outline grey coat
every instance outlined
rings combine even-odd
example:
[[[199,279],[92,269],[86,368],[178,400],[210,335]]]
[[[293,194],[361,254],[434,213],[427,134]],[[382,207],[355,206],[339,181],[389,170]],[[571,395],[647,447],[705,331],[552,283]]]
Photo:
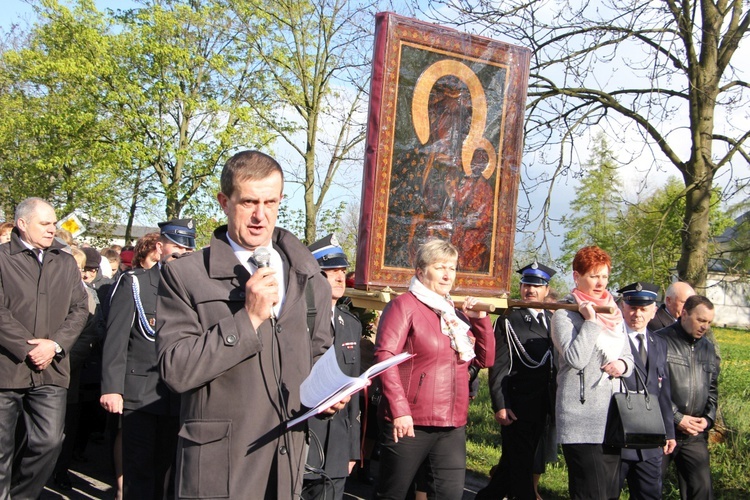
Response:
[[[271,242],[284,261],[286,291],[285,302],[274,329],[269,319],[254,330],[245,308],[245,285],[250,273],[237,259],[226,238],[227,227],[216,229],[209,248],[180,258],[163,267],[157,302],[157,347],[162,378],[175,391],[182,394],[176,470],[176,497],[181,498],[227,498],[241,500],[267,497],[282,499],[297,498],[302,486],[303,466],[306,456],[304,424],[286,432],[284,422],[301,410],[299,387],[311,369],[313,359],[331,345],[331,289],[312,254],[290,232],[276,228]],[[313,332],[308,334],[305,291],[308,282],[312,285],[317,313]]]
[[[20,241],[18,229],[13,229],[10,242],[0,245],[0,389],[24,389],[46,385],[52,385],[67,388],[70,380],[69,354],[88,320],[88,297],[75,259],[63,250],[61,245],[55,241],[45,253],[42,267],[35,255]],[[26,342],[32,339],[50,339],[57,342],[63,350],[45,370],[38,371],[25,359],[34,346]]]
[[[602,443],[604,438],[607,414],[612,394],[619,391],[619,379],[608,379],[602,376],[602,354],[596,350],[596,340],[604,330],[596,321],[585,321],[579,312],[560,309],[555,312],[552,318],[551,333],[558,357],[557,393],[556,404],[556,420],[559,444],[595,444]],[[624,330],[622,349],[620,357],[627,367],[624,377],[629,376],[633,368],[633,360]],[[583,390],[585,402],[581,404],[581,370],[583,374]]]

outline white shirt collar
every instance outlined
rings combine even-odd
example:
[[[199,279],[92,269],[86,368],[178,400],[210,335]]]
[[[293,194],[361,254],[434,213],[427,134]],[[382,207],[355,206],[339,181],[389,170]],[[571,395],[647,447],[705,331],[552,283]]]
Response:
[[[36,247],[33,246],[24,240],[23,238],[19,237],[19,241],[28,249],[35,253],[36,254]],[[38,254],[37,255],[38,261],[42,262],[44,255],[44,251],[43,251]]]
[[[638,344],[637,334],[643,334],[645,339],[647,338],[645,329],[644,331],[637,331],[632,329],[629,325],[625,324],[626,331],[628,335],[631,340],[637,347]]]
[[[281,308],[285,300],[285,286],[283,264],[281,257],[278,251],[270,243],[261,247],[268,249],[271,256],[270,261],[270,267],[277,271],[276,277],[279,284],[279,294],[280,302],[273,307],[277,318],[279,316]],[[234,242],[227,233],[227,239],[235,255],[239,261],[248,271],[252,275],[257,271],[257,267],[249,261],[255,252],[245,248]]]

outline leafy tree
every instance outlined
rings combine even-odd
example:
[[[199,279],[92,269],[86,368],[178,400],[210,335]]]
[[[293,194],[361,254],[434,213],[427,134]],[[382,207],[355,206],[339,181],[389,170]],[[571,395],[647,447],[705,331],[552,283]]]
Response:
[[[664,291],[671,282],[681,250],[680,233],[684,228],[681,214],[684,213],[685,198],[680,196],[683,189],[679,180],[672,176],[665,185],[636,203],[630,203],[619,224],[617,235],[618,244],[617,261],[612,274],[612,281],[622,287],[635,281],[647,281],[661,286]]]
[[[642,148],[632,151],[633,160],[642,155],[653,158],[652,169],[670,165],[680,173],[684,185],[682,195],[685,199],[680,257],[677,267],[680,278],[700,288],[705,285],[709,247],[709,217],[712,191],[718,173],[726,171],[731,178],[733,162],[748,163],[750,155],[745,146],[750,136],[744,114],[748,104],[748,83],[738,65],[738,46],[748,35],[750,16],[747,0],[675,0],[619,2],[547,2],[542,0],[498,2],[487,0],[435,0],[427,8],[434,20],[473,28],[488,36],[514,41],[533,50],[529,94],[526,137],[528,150],[549,154],[549,148],[556,145],[560,149],[551,162],[557,176],[565,173],[573,160],[575,140],[592,125],[606,126],[619,137],[638,137]],[[551,188],[555,181],[547,179]]]
[[[260,147],[270,141],[273,136],[265,129],[257,126],[250,113],[251,107],[263,109],[267,106],[256,98],[264,82],[253,58],[248,55],[238,37],[236,20],[220,1],[144,0],[141,7],[120,12],[115,16],[121,29],[113,44],[116,63],[120,71],[105,81],[108,92],[109,112],[122,123],[124,136],[131,141],[132,172],[138,175],[151,170],[156,176],[142,179],[164,198],[166,218],[179,217],[187,206],[194,213],[201,213],[208,205],[208,216],[215,212],[215,203],[205,204],[213,197],[217,172],[232,149],[240,147]]]
[[[10,218],[16,204],[28,196],[38,196],[47,199],[57,207],[59,217],[75,210],[81,215],[106,221],[114,215],[119,207],[113,187],[116,183],[119,158],[105,140],[116,125],[112,117],[102,113],[105,96],[99,87],[99,78],[107,69],[106,62],[110,48],[108,41],[109,22],[93,8],[93,1],[81,0],[72,10],[61,6],[53,0],[34,5],[39,19],[24,39],[7,46],[0,57],[0,174],[3,212]]]
[[[615,239],[617,224],[622,205],[621,192],[622,184],[618,177],[617,165],[614,159],[613,153],[604,134],[599,133],[595,139],[590,158],[585,166],[581,175],[580,186],[576,191],[575,197],[570,203],[570,216],[562,217],[562,224],[567,230],[562,248],[563,252],[561,260],[569,270],[577,250],[585,246],[596,245],[612,254],[619,243]]]
[[[370,49],[370,43],[362,44],[370,34],[359,24],[366,20],[370,25],[372,18],[365,4],[343,0],[283,0],[270,3],[258,0],[235,0],[229,2],[244,24],[246,33],[257,34],[247,37],[249,55],[259,59],[259,71],[266,76],[264,102],[271,105],[263,108],[254,103],[250,106],[263,125],[278,134],[284,147],[292,151],[294,156],[289,162],[287,181],[302,184],[304,195],[305,241],[315,241],[320,212],[337,176],[346,173],[345,169],[361,165],[362,154],[361,145],[365,136],[364,116],[366,103],[363,99],[369,79],[369,60],[361,51]]]

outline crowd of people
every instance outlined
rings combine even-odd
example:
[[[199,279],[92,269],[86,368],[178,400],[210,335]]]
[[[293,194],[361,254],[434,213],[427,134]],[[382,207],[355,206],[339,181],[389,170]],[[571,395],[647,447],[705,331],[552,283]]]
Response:
[[[83,453],[91,433],[100,430],[111,445],[116,498],[342,499],[346,479],[364,458],[362,441],[368,434],[367,402],[377,402],[377,418],[368,424],[379,429],[379,478],[373,497],[394,500],[422,494],[431,499],[461,499],[464,491],[468,410],[478,369],[487,368],[493,411],[502,436],[502,454],[487,486],[476,494],[480,499],[540,499],[538,480],[561,446],[569,474],[571,499],[618,499],[626,482],[632,499],[662,498],[662,479],[670,463],[675,462],[682,498],[713,498],[706,435],[716,419],[719,361],[714,344],[706,338],[715,311],[712,303],[685,283],[673,283],[657,310],[658,287],[639,280],[617,291],[618,301],[607,288],[612,261],[598,246],[581,248],[572,262],[575,289],[560,301],[550,300],[553,269],[535,262],[520,269],[520,296],[530,304],[498,317],[494,325],[476,297],[464,297],[459,307],[450,299],[462,251],[446,240],[432,239],[415,250],[414,274],[407,291],[390,301],[379,318],[372,356],[375,363],[408,351],[415,356],[380,376],[374,398],[345,398],[306,422],[288,428],[287,422],[304,412],[299,389],[317,359],[333,348],[340,371],[354,377],[361,373],[366,355],[362,324],[345,303],[347,257],[331,234],[306,248],[292,233],[275,226],[285,183],[281,167],[272,157],[256,151],[242,151],[229,159],[222,170],[217,200],[228,219],[199,250],[192,219],[166,220],[132,247],[96,249],[76,242],[57,227],[54,209],[47,201],[32,197],[18,204],[14,222],[0,225],[0,439],[0,498],[37,499],[50,478],[61,489],[73,488],[68,470],[75,455]],[[665,431],[663,447],[621,450],[604,442],[611,396],[626,387],[637,392],[636,375],[658,400]]]

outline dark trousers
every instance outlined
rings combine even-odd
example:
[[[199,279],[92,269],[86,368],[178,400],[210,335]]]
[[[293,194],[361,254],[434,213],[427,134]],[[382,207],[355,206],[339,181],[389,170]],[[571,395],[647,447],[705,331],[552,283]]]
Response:
[[[173,492],[175,471],[174,464],[176,456],[177,436],[179,428],[178,417],[153,414],[137,410],[124,410],[122,422],[123,470],[124,488],[124,499],[129,500],[163,500],[166,491]],[[174,496],[170,492],[169,499]]]
[[[663,453],[643,460],[637,460],[621,459],[620,484],[622,488],[626,479],[627,481],[631,500],[659,500],[662,496],[662,470]]]
[[[393,425],[389,422],[383,422],[383,441],[380,453],[380,467],[376,498],[381,499],[403,500],[410,490],[413,481],[422,463],[426,462],[427,483],[428,489],[427,494],[429,499],[452,500],[460,500],[463,494],[466,460],[466,440],[465,427],[431,427],[415,426],[415,437],[405,437],[395,443],[393,439]]]
[[[80,402],[67,404],[65,422],[65,436],[54,470],[55,475],[60,474],[67,473],[73,458],[74,451],[80,414]]]
[[[305,479],[301,496],[302,500],[342,500],[345,492],[346,477],[336,478],[326,478],[320,477],[315,479]]]
[[[37,499],[52,474],[62,444],[65,417],[67,389],[49,385],[20,390],[0,390],[0,458],[0,498]],[[26,430],[25,443],[19,453],[16,470],[12,473],[16,436],[14,431],[21,416]],[[11,486],[11,474],[14,480]]]
[[[562,448],[569,474],[569,493],[572,500],[606,500],[619,498],[620,449],[610,447],[600,444],[563,444]]]
[[[510,425],[501,427],[502,443],[502,451],[500,460],[488,486],[479,491],[476,496],[477,500],[505,498],[523,500],[536,500],[533,484],[533,472],[536,450],[544,428],[544,421],[537,422],[517,420]]]
[[[709,500],[713,499],[712,482],[710,472],[709,452],[707,446],[708,432],[703,432],[696,436],[680,437],[677,441],[677,445],[672,454],[665,456],[662,462],[662,475],[665,475],[670,463],[674,461],[677,471],[680,493],[682,500]]]

